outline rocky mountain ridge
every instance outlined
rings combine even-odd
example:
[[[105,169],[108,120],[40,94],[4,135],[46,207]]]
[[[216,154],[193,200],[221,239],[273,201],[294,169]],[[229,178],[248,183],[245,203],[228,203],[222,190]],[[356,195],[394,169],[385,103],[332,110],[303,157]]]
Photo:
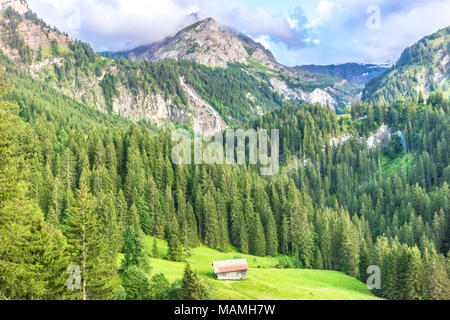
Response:
[[[181,30],[177,34],[162,41],[147,46],[143,46],[127,52],[117,53],[131,60],[140,60],[145,59],[151,61],[166,59],[187,59],[205,65],[216,67],[227,67],[229,63],[239,63],[244,65],[248,65],[250,59],[266,67],[278,70],[283,69],[283,66],[278,63],[270,51],[266,50],[262,45],[243,35],[233,31],[218,24],[212,17],[199,21]]]
[[[0,3],[0,11],[6,10],[7,8],[11,8],[13,9],[20,14],[24,14],[31,10],[30,9],[28,5],[28,3],[24,0],[1,0]]]

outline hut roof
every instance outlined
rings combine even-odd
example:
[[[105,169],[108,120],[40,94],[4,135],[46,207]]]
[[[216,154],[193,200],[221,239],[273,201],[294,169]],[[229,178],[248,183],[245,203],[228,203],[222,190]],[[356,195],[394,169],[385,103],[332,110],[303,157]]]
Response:
[[[248,265],[246,259],[241,259],[237,260],[219,261],[213,262],[213,264],[214,270],[216,274],[223,273],[240,271],[244,271],[248,270]]]

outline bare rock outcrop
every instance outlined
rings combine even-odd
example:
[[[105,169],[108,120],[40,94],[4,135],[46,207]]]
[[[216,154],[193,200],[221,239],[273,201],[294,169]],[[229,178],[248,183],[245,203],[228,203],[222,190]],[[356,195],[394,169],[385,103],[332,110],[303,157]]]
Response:
[[[182,77],[180,77],[180,82],[183,89],[188,98],[190,107],[190,111],[192,112],[192,119],[194,123],[193,130],[201,133],[208,136],[213,135],[218,132],[225,130],[227,127],[226,123],[217,111],[200,97],[192,88],[187,85]]]
[[[0,0],[0,11],[7,10],[5,9],[11,8],[13,9],[20,14],[24,14],[30,10],[28,5],[26,1],[24,0]]]

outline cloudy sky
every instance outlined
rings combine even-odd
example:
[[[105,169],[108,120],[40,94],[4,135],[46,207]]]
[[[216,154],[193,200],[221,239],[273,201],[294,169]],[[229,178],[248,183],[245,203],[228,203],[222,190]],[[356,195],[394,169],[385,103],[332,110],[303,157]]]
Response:
[[[316,64],[328,64],[350,62],[372,62],[377,63],[394,62],[405,48],[423,37],[449,25],[450,21],[450,0],[45,0],[44,0],[28,0],[31,9],[48,23],[67,33],[73,38],[89,42],[96,51],[122,50],[157,41],[174,34],[182,27],[190,22],[188,15],[197,11],[203,17],[211,16],[221,24],[235,28],[260,42],[273,52],[279,61],[287,65]]]

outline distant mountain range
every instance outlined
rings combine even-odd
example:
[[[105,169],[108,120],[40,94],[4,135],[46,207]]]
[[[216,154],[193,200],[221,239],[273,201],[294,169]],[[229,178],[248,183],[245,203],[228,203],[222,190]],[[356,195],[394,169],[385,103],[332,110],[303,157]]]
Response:
[[[219,25],[214,19],[210,18],[195,22],[164,41],[127,52],[112,55],[128,59],[111,59],[94,53],[88,44],[76,41],[48,25],[31,12],[26,2],[22,0],[4,0],[0,3],[3,12],[0,16],[0,48],[11,70],[13,66],[28,73],[37,81],[44,81],[46,85],[82,103],[104,112],[111,113],[135,120],[146,120],[159,125],[176,124],[192,125],[204,133],[213,133],[223,129],[228,125],[245,122],[290,102],[295,104],[310,103],[326,104],[334,110],[342,111],[344,106],[359,98],[362,88],[341,79],[287,67],[279,63],[271,53],[258,43],[240,33]],[[195,21],[202,15],[190,15],[184,22]]]
[[[385,65],[366,64],[350,63],[334,65],[305,65],[296,67],[296,69],[310,72],[314,73],[330,75],[330,76],[347,80],[348,81],[360,85],[364,85],[371,79],[389,70],[389,66]]]

